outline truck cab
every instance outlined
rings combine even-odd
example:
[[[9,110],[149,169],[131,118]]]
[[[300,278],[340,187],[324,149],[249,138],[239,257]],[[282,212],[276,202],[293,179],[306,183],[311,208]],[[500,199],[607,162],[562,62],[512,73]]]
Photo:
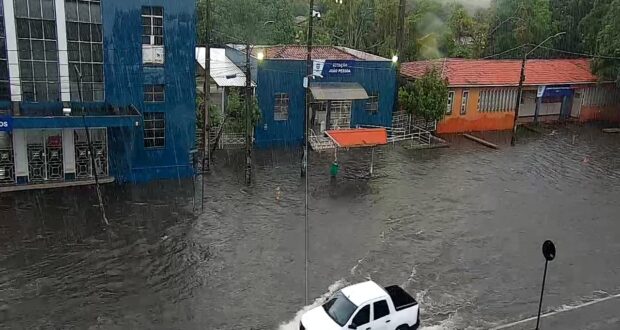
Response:
[[[419,328],[419,307],[414,298],[401,288],[397,286],[392,286],[384,288],[372,281],[368,281],[344,288],[327,300],[324,304],[309,311],[302,316],[299,330],[346,330],[350,329],[367,330],[413,330]]]

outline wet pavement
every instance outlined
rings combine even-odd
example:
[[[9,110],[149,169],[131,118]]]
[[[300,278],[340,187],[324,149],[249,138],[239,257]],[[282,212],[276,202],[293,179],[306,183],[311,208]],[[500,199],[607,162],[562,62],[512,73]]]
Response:
[[[501,150],[492,150],[460,137],[449,137],[452,148],[421,151],[399,146],[384,147],[375,152],[375,177],[367,178],[370,151],[340,152],[342,171],[335,182],[328,177],[332,154],[312,154],[310,166],[310,295],[313,300],[347,284],[370,278],[383,284],[402,284],[421,301],[423,325],[429,329],[486,329],[528,318],[536,314],[543,266],[540,244],[546,239],[553,239],[559,253],[550,265],[543,311],[553,311],[620,293],[620,135],[604,135],[596,128],[568,127],[549,130],[543,135],[525,134],[516,148],[508,147],[509,136],[495,132],[483,136],[501,145]],[[207,176],[203,213],[199,198],[200,189],[187,180],[135,186],[105,186],[104,191],[110,228],[103,228],[92,187],[0,195],[0,328],[81,329],[296,329],[295,315],[304,307],[304,191],[296,152],[260,151],[256,152],[255,184],[245,188],[241,155],[221,151],[211,174]],[[610,307],[591,305],[585,315],[604,326],[618,323]]]

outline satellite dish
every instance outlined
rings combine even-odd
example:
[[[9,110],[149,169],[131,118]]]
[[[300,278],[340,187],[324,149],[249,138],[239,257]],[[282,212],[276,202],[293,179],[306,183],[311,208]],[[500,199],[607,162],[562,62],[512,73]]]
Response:
[[[547,240],[543,243],[542,250],[543,255],[547,261],[553,261],[556,255],[556,250],[555,246],[553,242],[549,240]]]

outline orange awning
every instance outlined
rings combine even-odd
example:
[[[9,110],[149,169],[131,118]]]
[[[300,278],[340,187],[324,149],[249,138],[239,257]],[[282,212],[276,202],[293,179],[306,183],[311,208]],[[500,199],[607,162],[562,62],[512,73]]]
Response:
[[[387,132],[385,128],[360,128],[358,129],[332,130],[326,131],[326,133],[339,148],[351,148],[370,147],[387,144]]]

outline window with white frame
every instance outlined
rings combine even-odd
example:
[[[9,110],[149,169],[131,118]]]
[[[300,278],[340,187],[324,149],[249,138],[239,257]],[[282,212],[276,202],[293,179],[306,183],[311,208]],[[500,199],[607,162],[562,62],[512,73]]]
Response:
[[[149,103],[155,103],[164,102],[165,100],[165,88],[163,84],[147,84],[145,85],[144,86],[144,102]]]
[[[84,101],[93,101],[100,102],[104,101],[103,43],[101,8],[100,0],[65,0],[65,5],[67,32],[70,86],[71,94],[71,100],[75,101],[79,100],[79,88],[82,88],[82,96]],[[76,68],[79,70],[82,76],[82,82],[80,87],[80,80]]]
[[[462,100],[460,112],[461,115],[465,115],[467,111],[468,102],[469,96],[469,91],[463,91],[462,96]]]
[[[142,35],[142,45],[164,46],[163,19],[163,7],[159,7],[143,6],[142,9],[142,26],[143,30]]]
[[[366,102],[365,107],[366,111],[370,112],[371,113],[378,113],[379,111],[379,95],[377,94],[371,94],[373,95],[369,95],[369,97]]]
[[[447,105],[446,114],[448,115],[452,114],[452,110],[454,101],[454,97],[455,93],[454,91],[449,91],[448,94]]]
[[[145,112],[144,115],[144,148],[160,148],[165,147],[165,113],[161,112]]]
[[[56,24],[54,0],[14,0],[18,48],[19,65],[23,100],[32,102],[53,101],[59,101],[59,71]]]
[[[274,114],[274,120],[279,121],[283,121],[288,120],[289,104],[289,99],[288,94],[284,93],[279,93],[275,95]]]

